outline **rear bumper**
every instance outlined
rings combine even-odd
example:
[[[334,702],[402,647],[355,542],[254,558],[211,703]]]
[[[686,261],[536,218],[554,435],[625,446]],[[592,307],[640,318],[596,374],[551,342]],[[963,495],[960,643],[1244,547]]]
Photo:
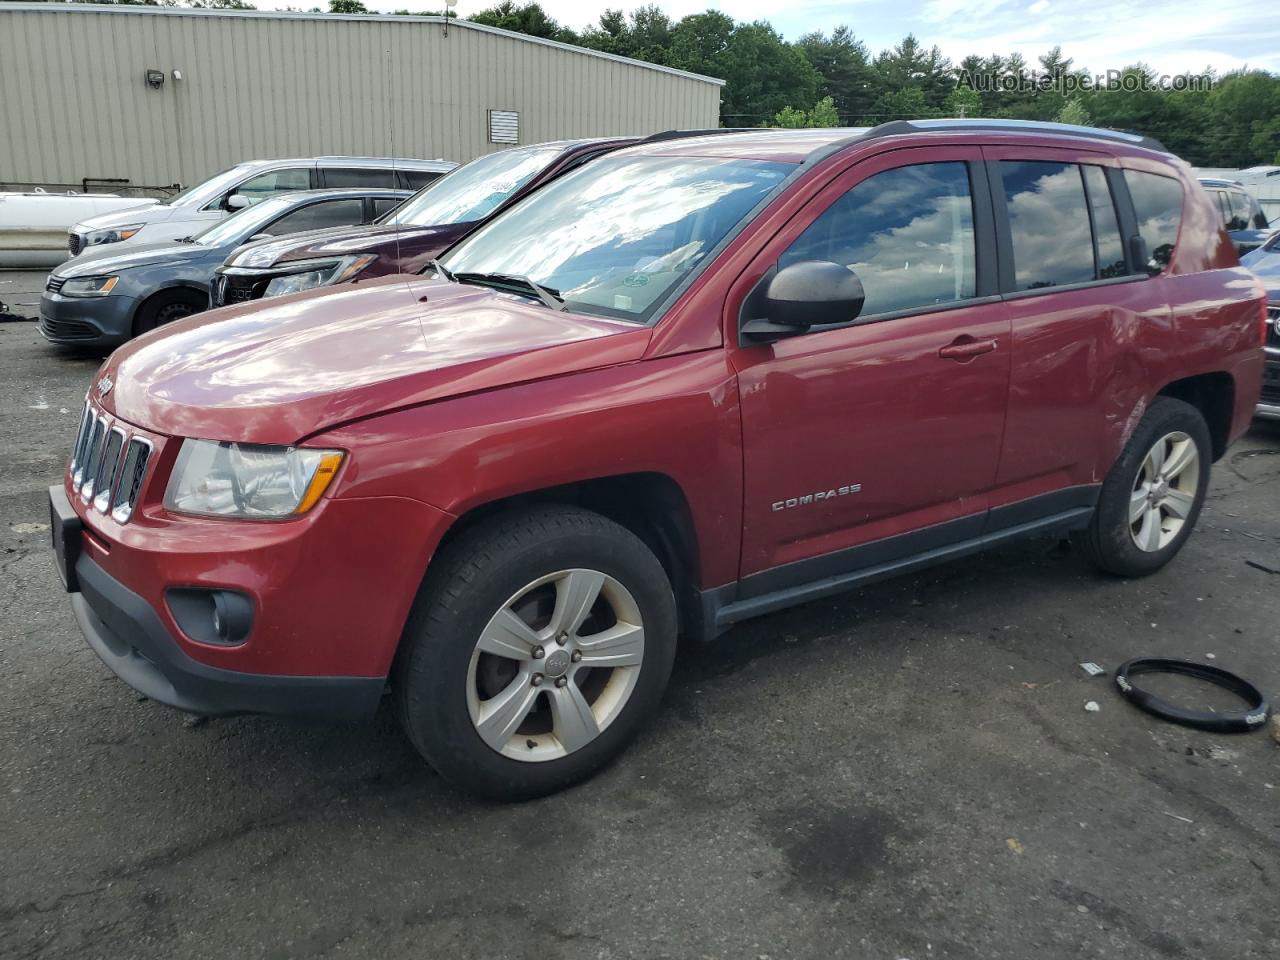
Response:
[[[385,687],[384,679],[356,677],[304,677],[251,674],[211,667],[193,660],[182,651],[150,604],[105,572],[89,556],[82,554],[74,567],[80,591],[72,595],[72,609],[89,646],[118,677],[150,699],[193,714],[213,716],[256,713],[330,720],[366,719],[376,711]]]

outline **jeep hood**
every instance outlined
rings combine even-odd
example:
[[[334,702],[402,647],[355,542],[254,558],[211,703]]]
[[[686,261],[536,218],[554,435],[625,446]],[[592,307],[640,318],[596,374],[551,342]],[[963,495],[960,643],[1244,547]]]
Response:
[[[399,275],[211,311],[181,320],[139,338],[112,353],[100,372],[115,384],[102,402],[110,412],[136,425],[168,435],[258,443],[295,443],[314,433],[359,418],[463,394],[640,359],[649,340],[649,328],[630,323],[555,311],[522,297],[477,286]]]

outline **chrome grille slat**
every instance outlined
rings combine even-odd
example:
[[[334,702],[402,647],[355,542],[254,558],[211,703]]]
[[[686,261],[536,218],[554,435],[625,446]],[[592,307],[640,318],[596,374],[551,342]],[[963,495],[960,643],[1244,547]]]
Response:
[[[120,471],[116,490],[115,505],[111,513],[112,518],[121,523],[126,523],[131,516],[137,501],[152,451],[152,446],[149,441],[135,436],[130,441]]]
[[[83,479],[80,485],[80,494],[83,500],[88,501],[93,497],[93,486],[100,462],[104,440],[105,426],[105,421],[102,417],[96,416],[85,458],[83,473]]]
[[[73,449],[69,469],[74,477],[80,465],[88,435],[93,422],[93,413],[86,400]]]
[[[121,454],[125,444],[125,431],[118,426],[113,426],[108,432],[98,470],[95,478],[93,504],[95,508],[104,513],[108,511],[117,480]]]

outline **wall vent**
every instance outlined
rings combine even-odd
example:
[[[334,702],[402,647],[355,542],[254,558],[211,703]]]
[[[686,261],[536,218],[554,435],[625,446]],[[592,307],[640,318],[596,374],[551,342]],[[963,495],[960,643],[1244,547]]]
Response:
[[[498,143],[515,144],[519,142],[519,115],[517,111],[495,110],[488,110],[489,142]]]

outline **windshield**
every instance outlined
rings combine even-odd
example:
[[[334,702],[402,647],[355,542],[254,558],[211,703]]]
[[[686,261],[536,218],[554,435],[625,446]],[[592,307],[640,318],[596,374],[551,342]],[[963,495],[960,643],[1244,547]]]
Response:
[[[198,183],[161,202],[167,205],[175,205],[190,198],[202,203],[211,197],[219,194],[233,186],[244,174],[244,170],[240,165],[220,172],[207,180]]]
[[[783,180],[793,165],[773,162],[692,157],[615,156],[597,160],[534,193],[459,244],[440,261],[454,274],[491,273],[526,276],[561,296],[571,310],[645,322],[667,293],[685,278],[753,207]]]
[[[218,222],[194,238],[197,243],[208,246],[219,246],[231,243],[243,242],[296,205],[296,199],[282,195],[261,201],[249,207],[245,208]]]
[[[475,221],[485,216],[541,171],[563,151],[559,148],[511,149],[480,157],[457,168],[428,185],[378,223],[390,225],[433,226]]]

